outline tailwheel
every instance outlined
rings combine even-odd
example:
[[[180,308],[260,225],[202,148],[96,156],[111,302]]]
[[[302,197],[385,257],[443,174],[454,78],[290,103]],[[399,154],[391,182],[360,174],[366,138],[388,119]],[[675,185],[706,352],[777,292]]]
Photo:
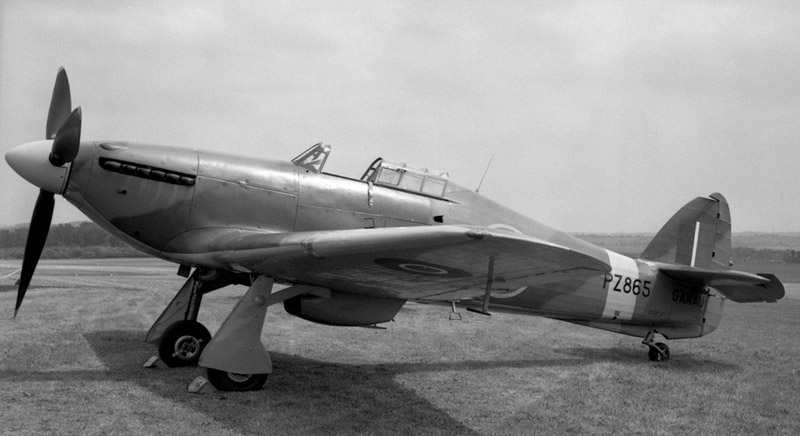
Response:
[[[208,368],[207,371],[208,379],[215,388],[221,391],[251,391],[260,390],[266,382],[269,374],[239,374]]]
[[[649,347],[648,357],[650,361],[659,362],[665,362],[669,360],[670,356],[670,351],[668,345],[663,342],[656,342],[656,335],[664,336],[652,329],[647,335],[641,343]]]
[[[650,361],[659,362],[664,362],[669,360],[670,355],[670,351],[668,345],[662,342],[654,343],[654,346],[650,348],[648,354]]]
[[[212,335],[209,332],[203,325],[196,321],[190,320],[182,320],[173,324],[166,329],[158,347],[159,358],[169,367],[196,366],[203,350],[210,340]]]

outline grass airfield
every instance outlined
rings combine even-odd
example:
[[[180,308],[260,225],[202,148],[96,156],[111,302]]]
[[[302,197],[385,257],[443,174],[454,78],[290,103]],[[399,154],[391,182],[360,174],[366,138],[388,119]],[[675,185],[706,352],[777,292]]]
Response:
[[[540,318],[498,314],[488,317],[462,311],[463,321],[448,321],[448,308],[408,303],[386,330],[329,327],[306,322],[286,314],[280,304],[269,309],[262,339],[272,355],[274,371],[262,392],[190,395],[185,388],[203,369],[143,369],[142,364],[157,351],[143,341],[146,331],[184,281],[171,264],[149,259],[42,261],[17,319],[12,319],[17,275],[0,279],[0,388],[0,433],[12,435],[43,434],[203,435],[298,434],[353,435],[685,434],[800,435],[800,349],[794,341],[800,328],[800,285],[787,285],[788,297],[775,304],[728,304],[719,330],[701,339],[670,341],[672,360],[665,364],[650,363],[639,339]],[[214,332],[246,288],[230,287],[205,296],[199,320]],[[787,283],[800,283],[800,265],[752,266],[739,265],[740,269],[774,271]],[[0,263],[0,278],[19,268],[19,262],[4,261]]]

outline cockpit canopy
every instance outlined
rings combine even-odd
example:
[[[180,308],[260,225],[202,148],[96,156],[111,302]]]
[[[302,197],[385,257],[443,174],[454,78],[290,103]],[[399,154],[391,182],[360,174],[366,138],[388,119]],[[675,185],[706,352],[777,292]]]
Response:
[[[440,198],[444,196],[448,180],[447,173],[438,174],[432,173],[428,169],[410,166],[403,163],[388,161],[378,157],[369,167],[360,179],[362,181],[401,190]],[[296,165],[316,173],[321,173],[325,163],[331,151],[331,146],[319,143],[306,150],[291,161]]]
[[[362,181],[371,182],[375,184],[436,197],[443,197],[448,180],[446,173],[438,175],[430,172],[424,168],[417,168],[401,163],[388,161],[378,157],[370,166],[361,178]]]

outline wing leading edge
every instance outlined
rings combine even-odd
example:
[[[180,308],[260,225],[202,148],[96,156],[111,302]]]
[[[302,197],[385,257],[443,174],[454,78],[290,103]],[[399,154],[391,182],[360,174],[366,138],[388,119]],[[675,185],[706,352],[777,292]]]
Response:
[[[493,261],[493,289],[514,289],[532,283],[548,282],[548,277],[561,278],[565,274],[600,275],[611,269],[607,260],[563,246],[528,236],[479,227],[450,225],[269,234],[256,233],[231,235],[226,238],[217,238],[207,254],[234,269],[270,275],[294,282],[371,295],[408,299],[439,297],[458,292],[465,296],[483,294],[488,278],[490,261]]]

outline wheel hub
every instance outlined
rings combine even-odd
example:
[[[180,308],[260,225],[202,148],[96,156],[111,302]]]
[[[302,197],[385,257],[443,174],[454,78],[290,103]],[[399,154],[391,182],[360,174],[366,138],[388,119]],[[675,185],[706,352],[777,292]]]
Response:
[[[185,335],[176,340],[174,348],[175,351],[174,356],[185,360],[189,360],[196,356],[200,349],[201,345],[198,339],[189,335]]]
[[[251,374],[240,374],[228,372],[228,377],[233,381],[240,383],[248,381],[252,376]]]

